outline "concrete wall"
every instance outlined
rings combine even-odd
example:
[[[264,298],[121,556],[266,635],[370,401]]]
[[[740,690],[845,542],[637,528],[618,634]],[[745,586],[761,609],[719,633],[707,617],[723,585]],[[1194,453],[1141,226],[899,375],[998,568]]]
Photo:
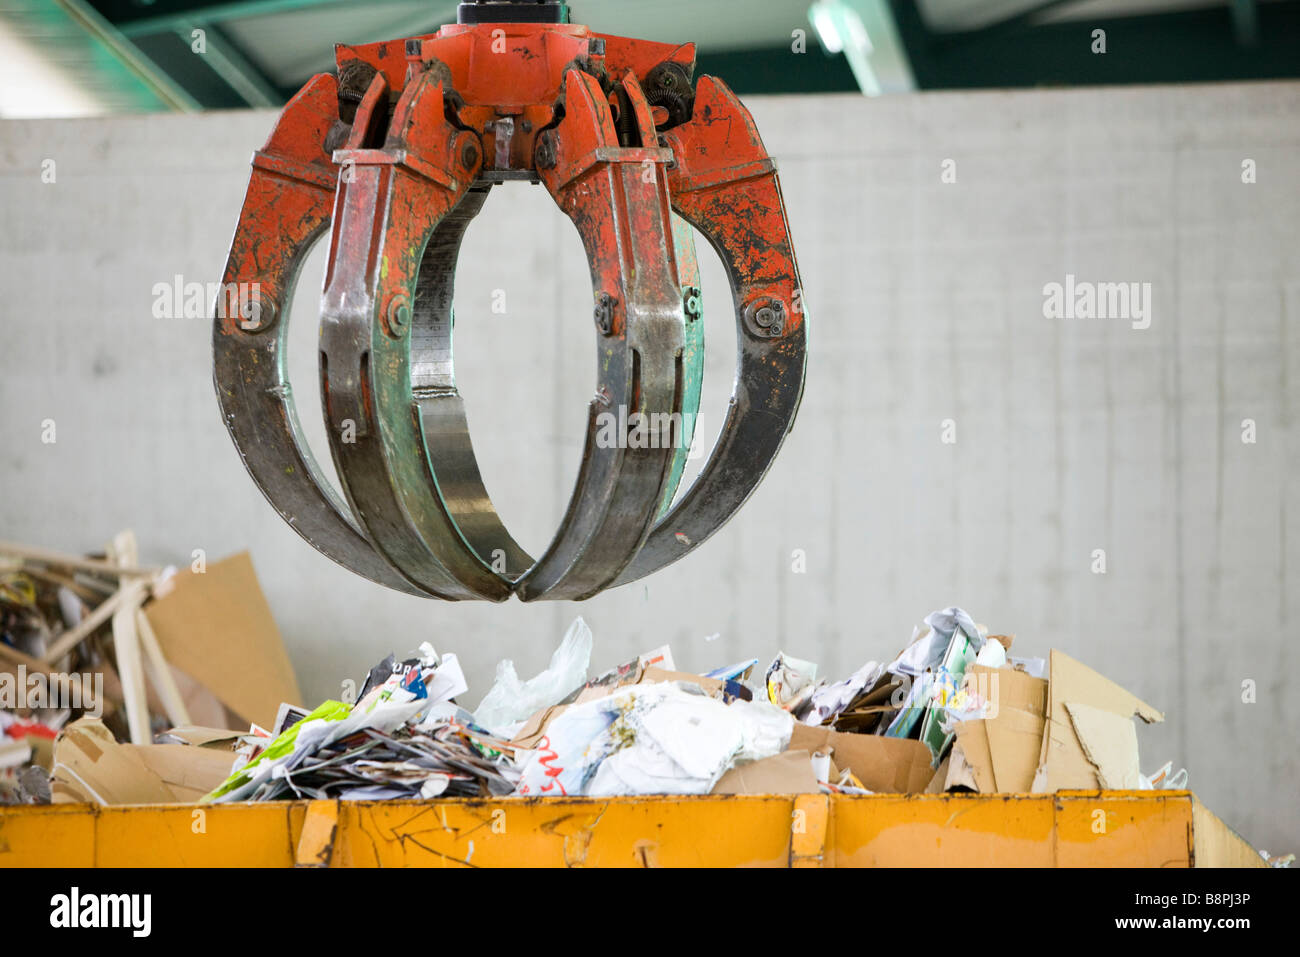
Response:
[[[213,557],[250,547],[311,703],[391,650],[406,651],[425,639],[463,656],[477,701],[503,655],[530,673],[542,667],[570,619],[582,613],[596,632],[596,669],[667,641],[687,670],[784,650],[818,660],[832,677],[897,651],[929,610],[959,603],[1030,655],[1061,647],[1167,711],[1167,722],[1140,734],[1147,771],[1172,758],[1212,809],[1272,852],[1297,850],[1300,704],[1285,683],[1296,669],[1300,597],[1289,590],[1300,562],[1297,400],[1300,356],[1300,84],[925,95],[870,102],[854,97],[756,99],[751,105],[771,151],[779,157],[811,313],[812,349],[802,416],[773,473],[736,520],[695,555],[657,576],[580,605],[446,605],[392,594],[334,567],[279,521],[243,472],[219,419],[210,382],[209,324],[200,319],[151,317],[155,282],[217,280],[246,181],[246,161],[273,121],[268,113],[0,124],[0,317],[0,536],[72,550],[95,548],[124,526],[137,530],[146,559],[184,563],[195,547]],[[540,550],[558,521],[575,472],[586,400],[594,382],[588,282],[577,237],[541,190],[518,186],[495,196],[469,236],[457,299],[459,368],[489,485],[524,545]],[[1070,274],[1081,280],[1151,283],[1152,323],[1044,318],[1043,287]],[[704,399],[712,435],[729,388],[734,343],[718,266],[705,274],[710,351]],[[313,315],[323,255],[311,261],[295,316],[293,371],[305,417],[326,459],[314,382]],[[56,420],[57,443],[41,443],[42,420]],[[41,183],[43,160],[56,161],[56,183]],[[1258,182],[1242,184],[1244,159],[1254,160]],[[506,291],[506,314],[489,309],[496,289]],[[956,183],[941,182],[944,160],[955,159]],[[1242,420],[1254,419],[1256,442],[1244,444]],[[1094,549],[1105,549],[1106,574],[1094,573]],[[794,550],[806,553],[807,573],[792,571]]]

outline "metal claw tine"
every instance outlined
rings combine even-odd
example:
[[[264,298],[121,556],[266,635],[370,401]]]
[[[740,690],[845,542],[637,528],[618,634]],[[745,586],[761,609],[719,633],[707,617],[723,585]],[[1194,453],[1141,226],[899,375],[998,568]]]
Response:
[[[375,582],[409,594],[425,595],[429,592],[404,578],[377,554],[344,503],[335,494],[312,456],[300,426],[284,360],[292,295],[303,259],[327,226],[337,172],[323,146],[338,122],[335,78],[318,75],[289,103],[264,148],[255,155],[248,191],[227,262],[213,332],[215,387],[226,425],[248,471],[274,508],[299,535],[337,563]]]

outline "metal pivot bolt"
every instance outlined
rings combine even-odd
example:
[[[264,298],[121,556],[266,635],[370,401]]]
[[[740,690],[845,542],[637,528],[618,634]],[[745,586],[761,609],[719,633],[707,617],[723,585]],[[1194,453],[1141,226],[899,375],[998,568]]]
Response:
[[[400,338],[409,327],[411,320],[411,309],[408,297],[404,294],[395,295],[390,301],[386,313],[386,324],[389,335],[394,338]]]
[[[594,311],[594,317],[595,323],[602,335],[609,335],[613,332],[614,316],[614,310],[616,299],[608,293],[602,292],[597,295]]]
[[[258,289],[250,298],[244,299],[237,290],[229,290],[226,305],[227,315],[237,316],[241,331],[252,333],[264,332],[274,325],[278,310],[274,298]]]
[[[479,158],[479,152],[478,145],[471,141],[466,143],[462,149],[460,158],[462,166],[467,170],[472,170]]]
[[[747,329],[758,338],[775,338],[782,334],[787,316],[786,308],[783,302],[776,299],[764,297],[753,301],[744,309],[744,317]]]
[[[556,162],[556,150],[554,136],[552,130],[546,130],[538,138],[536,150],[536,164],[539,169],[550,169],[554,167]]]
[[[701,291],[698,287],[686,286],[683,291],[685,317],[688,322],[693,322],[702,318],[702,304]]]

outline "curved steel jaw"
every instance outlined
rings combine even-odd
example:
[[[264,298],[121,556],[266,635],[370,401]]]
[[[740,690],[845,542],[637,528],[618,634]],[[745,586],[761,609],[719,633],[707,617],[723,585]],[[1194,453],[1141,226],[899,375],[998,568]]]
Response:
[[[806,339],[800,286],[777,176],[747,111],[723,84],[707,76],[691,91],[694,49],[600,35],[570,24],[447,26],[431,37],[338,50],[340,81],[318,76],[287,107],[267,145],[258,155],[225,275],[226,289],[259,289],[257,306],[227,302],[214,324],[215,379],[228,427],[254,479],[284,518],[317,549],[359,574],[398,590],[447,599],[582,599],[651,573],[693,550],[725,523],[757,486],[791,427],[802,390]],[[452,288],[461,239],[494,184],[514,179],[540,181],[579,230],[591,267],[598,378],[579,476],[559,532],[536,561],[514,541],[494,510],[477,467],[452,362]],[[289,301],[304,251],[328,226],[330,246],[321,318],[321,382],[331,450],[348,502],[337,502],[302,439],[282,360]],[[703,323],[692,225],[717,249],[731,283],[740,351],[732,398],[720,439],[693,485],[673,504],[693,435],[703,365]]]

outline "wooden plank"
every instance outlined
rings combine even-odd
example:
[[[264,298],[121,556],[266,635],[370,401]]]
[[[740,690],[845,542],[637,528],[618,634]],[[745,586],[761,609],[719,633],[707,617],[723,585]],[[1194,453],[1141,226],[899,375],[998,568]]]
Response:
[[[47,565],[55,565],[74,569],[97,572],[117,577],[132,576],[151,578],[161,574],[161,569],[153,567],[138,567],[134,564],[120,565],[105,560],[91,559],[59,552],[10,542],[0,541],[0,555],[9,555]]]
[[[152,733],[141,651],[136,622],[146,595],[146,584],[139,579],[127,578],[123,583],[130,596],[120,603],[111,617],[118,674],[124,696],[124,707],[132,743],[139,745],[152,744]],[[126,530],[116,535],[109,550],[113,560],[125,567],[133,565],[137,558],[137,547],[133,532]]]
[[[51,675],[52,670],[45,662],[0,642],[0,656],[16,664],[25,665],[29,672],[33,671]]]
[[[170,666],[164,656],[159,643],[143,607],[136,608],[136,626],[141,645],[144,651],[150,680],[162,702],[168,718],[174,727],[189,726],[192,722],[182,694],[177,686]]]

